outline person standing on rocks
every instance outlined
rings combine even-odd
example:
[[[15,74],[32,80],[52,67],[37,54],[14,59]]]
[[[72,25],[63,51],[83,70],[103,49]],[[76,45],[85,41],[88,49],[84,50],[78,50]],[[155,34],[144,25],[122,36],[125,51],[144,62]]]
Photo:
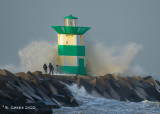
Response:
[[[50,75],[54,75],[54,68],[52,64],[50,62],[48,68],[49,66],[49,73]]]
[[[48,68],[46,64],[43,65],[44,73],[47,74],[47,68]]]
[[[56,67],[57,68],[56,71],[56,76],[59,72],[59,68],[57,64]]]

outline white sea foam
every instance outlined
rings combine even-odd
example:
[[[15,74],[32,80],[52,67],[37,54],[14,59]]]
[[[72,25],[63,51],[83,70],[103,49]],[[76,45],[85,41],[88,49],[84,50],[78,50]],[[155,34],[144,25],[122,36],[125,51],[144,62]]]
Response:
[[[136,103],[134,102],[126,102],[114,100],[108,99],[103,98],[95,97],[92,96],[87,93],[83,86],[80,88],[75,84],[71,85],[72,86],[67,85],[67,86],[72,92],[75,98],[81,101],[82,101],[82,105],[78,107],[63,107],[59,109],[53,109],[53,114],[107,114],[105,113],[110,114],[152,114],[152,113],[156,114],[160,114],[160,106],[158,102],[157,103],[143,102]]]

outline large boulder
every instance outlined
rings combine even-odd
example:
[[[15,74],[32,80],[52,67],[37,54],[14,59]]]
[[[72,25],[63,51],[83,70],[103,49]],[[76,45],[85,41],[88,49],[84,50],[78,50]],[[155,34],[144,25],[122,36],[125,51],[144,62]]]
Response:
[[[79,76],[78,78],[77,76],[77,83],[79,87],[83,86],[90,95],[92,91],[93,86],[92,88],[92,85],[88,82],[90,82],[90,78],[87,78],[83,76],[84,77]]]
[[[28,71],[27,73],[22,72],[14,74],[6,70],[0,70],[0,102],[1,112],[5,113],[11,113],[9,112],[18,113],[40,113],[38,114],[45,113],[52,113],[51,107],[52,108],[60,108],[60,106],[79,106],[78,102],[76,100],[66,86],[54,77],[50,75],[46,74],[42,74],[42,72],[38,71],[37,71],[33,73]],[[12,110],[8,109],[8,112],[6,112],[2,106],[3,105],[8,106],[10,109],[10,107],[15,105],[20,106],[27,106],[29,105],[36,106],[36,110],[27,111],[23,110]]]

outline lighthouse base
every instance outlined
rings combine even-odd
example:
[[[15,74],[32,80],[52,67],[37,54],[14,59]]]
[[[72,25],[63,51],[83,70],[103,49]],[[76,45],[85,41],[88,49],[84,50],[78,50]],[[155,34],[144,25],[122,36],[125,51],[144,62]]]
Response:
[[[63,66],[59,65],[59,72],[65,74],[65,73],[70,74],[81,75],[86,76],[86,67],[84,65],[84,59],[83,58],[79,58],[78,61],[78,66]]]
[[[59,66],[59,72],[63,74],[75,74],[76,76],[81,75],[86,76],[86,69],[84,66],[83,68],[72,66]]]

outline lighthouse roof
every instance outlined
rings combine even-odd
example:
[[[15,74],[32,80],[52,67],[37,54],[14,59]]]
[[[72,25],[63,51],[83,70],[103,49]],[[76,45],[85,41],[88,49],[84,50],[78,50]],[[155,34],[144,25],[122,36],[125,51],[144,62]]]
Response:
[[[60,34],[73,34],[82,35],[87,32],[90,28],[91,27],[84,27],[70,26],[51,26],[52,28]]]
[[[68,16],[64,17],[64,19],[77,19],[79,18],[72,16],[71,14]]]

